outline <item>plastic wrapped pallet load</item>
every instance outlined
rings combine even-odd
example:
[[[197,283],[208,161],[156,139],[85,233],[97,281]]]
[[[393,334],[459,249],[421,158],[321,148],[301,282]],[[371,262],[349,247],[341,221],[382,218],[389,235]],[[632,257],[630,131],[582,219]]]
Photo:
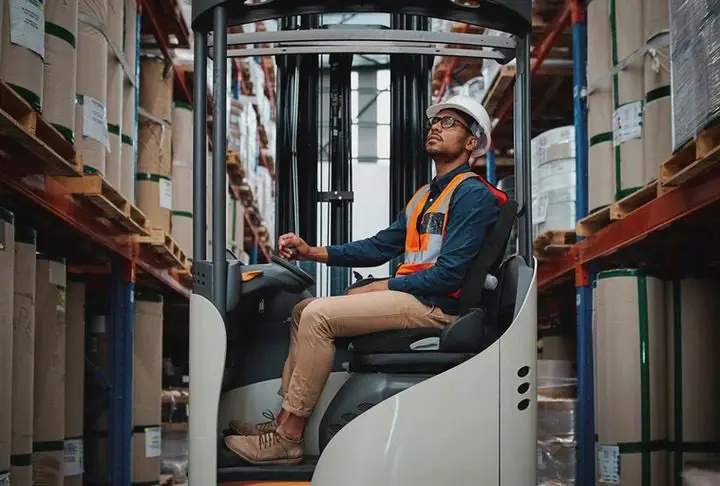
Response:
[[[65,373],[66,351],[66,264],[63,258],[40,253],[37,255],[36,274],[37,297],[36,314],[34,387],[33,448],[33,485],[38,486],[54,486],[63,484],[65,425]]]
[[[84,416],[85,344],[85,304],[86,288],[85,284],[73,277],[68,279],[67,291],[66,334],[65,415],[65,436],[64,486],[83,486],[83,448]]]
[[[663,486],[667,484],[667,398],[666,325],[664,303],[664,282],[634,269],[617,269],[599,273],[595,282],[593,318],[598,476],[598,486],[617,484],[624,486],[650,485]]]
[[[573,126],[555,128],[533,138],[531,142],[533,197],[533,209],[534,237],[548,230],[573,230],[575,226],[575,201],[576,197],[575,154],[575,131]]]
[[[539,395],[537,401],[538,415],[537,460],[537,486],[571,485],[575,483],[576,456],[575,421],[576,398],[551,398]]]
[[[106,161],[108,146],[107,107],[108,51],[108,42],[97,26],[106,25],[107,15],[107,0],[79,0],[79,16],[77,58],[77,89],[75,125],[76,149],[81,155],[86,172],[106,175]]]
[[[163,298],[161,294],[150,291],[135,291],[135,319],[133,372],[133,436],[132,441],[133,483],[151,484],[160,480],[160,461],[162,452],[161,433],[162,354],[163,306]]]
[[[643,132],[645,181],[651,181],[658,177],[661,165],[672,154],[672,115],[669,59],[670,55],[669,22],[669,0],[644,0],[643,6],[644,28],[644,35],[647,45],[655,46],[645,55],[644,76],[645,102]]]
[[[74,144],[75,134],[75,114],[77,53],[76,49],[78,26],[78,0],[45,0],[45,54],[42,109],[44,117],[58,129],[70,142]]]
[[[668,321],[668,363],[669,385],[668,403],[669,413],[669,437],[673,448],[670,457],[670,485],[683,486],[682,475],[688,463],[704,462],[716,458],[720,436],[720,410],[717,405],[720,393],[716,385],[720,380],[720,362],[717,351],[717,344],[720,340],[720,301],[717,297],[720,293],[720,281],[707,279],[683,279],[666,283],[666,301]]]
[[[0,416],[0,485],[9,482],[11,446],[11,414],[5,412],[12,407],[12,364],[13,354],[14,276],[15,253],[14,249],[15,229],[14,214],[4,208],[0,208],[0,279],[4,283],[0,289],[0,410],[4,411]]]
[[[612,67],[610,44],[610,32],[609,3],[605,0],[591,0],[587,7],[587,20],[588,52],[592,54],[588,56],[587,74],[589,89],[587,101],[588,111],[588,135],[589,139],[588,186],[589,210],[593,211],[609,205],[613,202],[615,191],[615,174],[613,150],[612,107],[612,78],[610,74]]]
[[[28,102],[39,111],[42,109],[43,83],[43,66],[45,55],[45,6],[42,0],[2,0],[3,13],[0,31],[2,64],[0,68],[0,77]]]
[[[642,13],[642,0],[610,0],[609,9],[611,28],[611,49],[613,66],[624,65],[623,69],[613,76],[613,137],[616,184],[615,200],[620,199],[640,188],[646,184],[644,166],[642,133],[645,92],[644,87],[644,43]]]
[[[12,376],[12,413],[11,475],[13,486],[33,486],[32,460],[33,442],[34,374],[34,357],[36,281],[34,277],[36,273],[36,231],[26,226],[18,225],[15,232],[14,302],[13,328],[18,330],[13,333]]]
[[[671,54],[673,122],[673,148],[678,149],[693,138],[698,132],[720,116],[720,39],[717,33],[720,28],[720,10],[717,6],[717,2],[693,0],[670,0],[670,16],[672,45]]]

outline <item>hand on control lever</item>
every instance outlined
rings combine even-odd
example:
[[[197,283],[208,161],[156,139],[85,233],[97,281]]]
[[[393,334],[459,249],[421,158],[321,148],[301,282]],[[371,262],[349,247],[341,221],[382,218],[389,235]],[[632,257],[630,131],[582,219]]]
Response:
[[[281,257],[287,259],[305,260],[309,258],[311,247],[301,238],[293,233],[287,233],[279,237],[278,252]]]

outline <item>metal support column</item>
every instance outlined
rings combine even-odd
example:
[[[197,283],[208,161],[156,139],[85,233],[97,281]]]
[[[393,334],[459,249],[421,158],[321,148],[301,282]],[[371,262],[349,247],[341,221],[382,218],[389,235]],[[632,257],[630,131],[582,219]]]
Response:
[[[134,298],[135,269],[134,263],[116,255],[112,260],[112,275],[110,303],[111,319],[109,334],[109,360],[108,445],[107,453],[108,475],[108,484],[120,486],[128,486],[132,483],[131,470],[131,448],[133,396],[132,392],[133,360]]]
[[[577,434],[577,464],[576,477],[578,486],[590,486],[595,484],[595,443],[594,410],[593,349],[592,336],[592,283],[594,279],[594,268],[582,267],[576,273],[576,312],[578,397],[576,426]],[[576,217],[580,220],[588,214],[588,146],[586,92],[586,61],[587,53],[585,11],[584,2],[573,0],[572,5],[573,89],[576,150]]]
[[[530,36],[526,35],[525,37],[517,39],[517,76],[515,86],[514,121],[514,130],[515,136],[514,147],[516,174],[516,190],[515,195],[521,211],[518,221],[518,252],[529,264],[533,260],[532,218],[530,144]]]
[[[391,84],[391,127],[390,150],[390,179],[389,183],[390,195],[390,221],[394,220],[406,204],[404,184],[405,180],[404,175],[407,162],[403,148],[407,134],[406,128],[405,103],[404,67],[405,61],[402,55],[390,55]],[[399,30],[404,28],[405,21],[404,15],[396,14],[391,16],[391,28]]]
[[[227,194],[226,148],[227,108],[224,102],[227,88],[227,36],[217,33],[225,33],[227,28],[227,10],[223,4],[214,8],[213,79],[213,128],[212,139],[213,143],[212,160],[212,242],[212,301],[224,319],[225,315],[227,292],[227,275],[225,243],[227,239],[226,216]]]
[[[351,82],[352,54],[330,55],[330,161],[331,183],[330,192],[323,195],[323,200],[330,204],[331,238],[331,244],[340,244],[348,242],[351,238],[352,218],[351,208],[352,200],[351,127]],[[332,267],[331,272],[331,291],[333,295],[338,295],[345,291],[350,282],[350,274],[349,269]]]
[[[494,150],[489,150],[486,155],[486,180],[491,184],[495,185],[497,181],[496,180],[496,154]]]
[[[193,261],[206,261],[207,237],[206,205],[207,197],[207,122],[207,79],[206,75],[208,51],[207,40],[207,32],[195,32],[194,57],[195,68],[201,75],[195,76],[194,85],[193,115],[194,119],[193,126],[193,192],[198,196],[193,198]]]
[[[300,56],[282,56],[277,60],[278,72],[278,116],[277,125],[279,129],[277,135],[277,159],[280,163],[276,164],[277,204],[276,208],[277,218],[276,231],[280,234],[288,231],[293,232],[299,232],[297,213],[297,165],[295,139],[298,130],[297,121],[299,107],[296,87],[298,79],[298,67]],[[297,17],[287,17],[282,19],[281,30],[286,31],[298,30]]]

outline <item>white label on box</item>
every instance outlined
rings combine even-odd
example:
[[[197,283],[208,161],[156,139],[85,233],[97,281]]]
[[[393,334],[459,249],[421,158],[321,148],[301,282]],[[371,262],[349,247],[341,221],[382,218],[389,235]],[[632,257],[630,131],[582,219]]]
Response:
[[[10,486],[10,475],[9,471],[4,473],[0,473],[0,486]]]
[[[604,483],[613,484],[620,484],[620,455],[619,446],[615,445],[600,445],[598,451],[599,481]]]
[[[160,208],[171,209],[172,207],[172,183],[170,179],[160,178],[159,182]]]
[[[65,264],[55,261],[49,261],[49,284],[61,287],[65,287],[67,282],[66,277],[66,268]]]
[[[617,108],[613,114],[613,142],[616,147],[625,142],[636,139],[640,139],[642,135],[643,117],[643,100],[627,103]]]
[[[82,439],[73,439],[71,440],[66,440],[64,444],[64,476],[78,476],[84,474],[84,464],[83,460],[84,454],[84,447]]]
[[[161,427],[149,427],[145,429],[145,457],[148,458],[160,457],[162,452]]]
[[[100,101],[84,94],[83,99],[83,136],[95,140],[104,146],[108,147],[107,113],[105,105]]]
[[[10,28],[11,43],[24,47],[36,53],[44,59],[45,18],[44,7],[44,2],[40,0],[11,0],[10,7],[11,29]]]

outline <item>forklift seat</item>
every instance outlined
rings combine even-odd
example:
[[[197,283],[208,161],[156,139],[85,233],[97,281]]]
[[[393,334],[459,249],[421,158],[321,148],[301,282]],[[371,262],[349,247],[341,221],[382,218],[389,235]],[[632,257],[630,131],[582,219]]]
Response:
[[[458,319],[441,329],[428,328],[385,331],[359,336],[351,339],[347,348],[351,351],[350,371],[356,373],[367,373],[438,374],[461,363],[483,350],[499,338],[512,320],[515,302],[518,270],[523,263],[521,257],[515,256],[502,263],[509,238],[517,217],[518,204],[514,201],[509,201],[501,207],[498,219],[488,234],[481,250],[475,258],[463,282]]]

